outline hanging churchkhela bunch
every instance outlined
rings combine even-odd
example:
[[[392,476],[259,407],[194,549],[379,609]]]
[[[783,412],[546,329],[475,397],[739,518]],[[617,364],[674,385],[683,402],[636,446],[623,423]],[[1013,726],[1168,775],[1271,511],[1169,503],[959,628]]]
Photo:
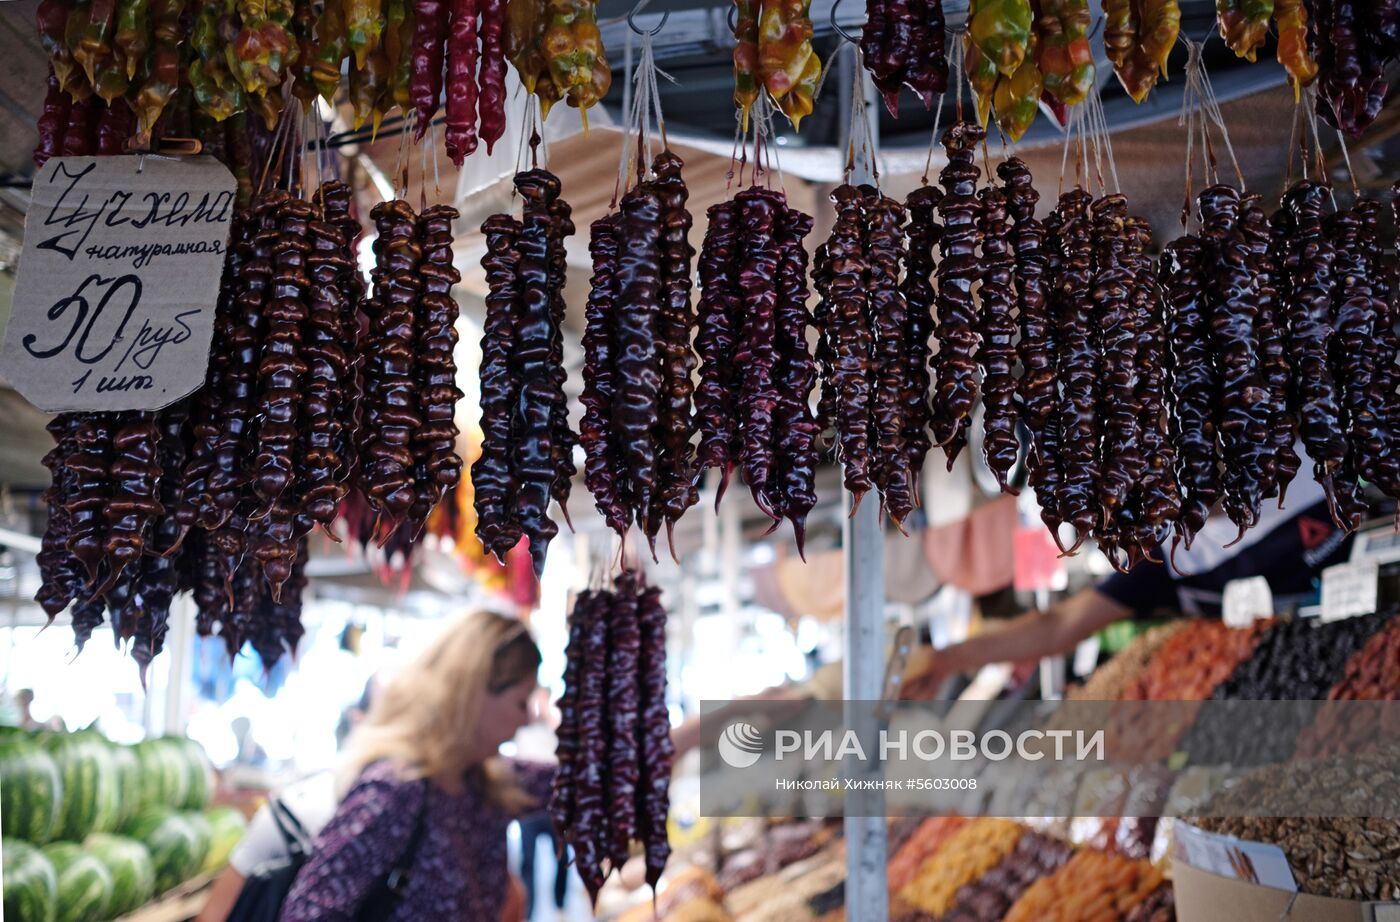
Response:
[[[733,55],[735,83],[734,103],[740,114],[740,133],[748,132],[751,111],[761,95],[766,95],[770,103],[785,115],[798,131],[802,119],[812,112],[822,68],[820,60],[812,45],[813,29],[809,14],[810,0],[735,0],[735,49]]]
[[[898,98],[903,86],[908,86],[921,100],[926,110],[932,106],[933,97],[947,91],[949,70],[946,46],[945,21],[942,0],[874,0],[867,5],[867,19],[862,31],[860,46],[865,64],[891,115],[898,116]]]
[[[569,427],[564,382],[562,327],[564,318],[565,238],[574,232],[570,207],[560,197],[560,180],[547,170],[537,167],[515,175],[515,187],[523,202],[522,220],[504,213],[491,216],[481,225],[488,249],[482,259],[488,286],[480,374],[483,442],[479,459],[471,466],[478,538],[486,550],[503,562],[506,553],[526,536],[537,576],[543,571],[548,542],[559,532],[549,514],[551,501],[557,501],[567,520],[567,504],[574,468],[572,454],[577,438]]]
[[[585,481],[607,523],[623,539],[634,521],[643,529],[655,557],[655,540],[664,521],[674,558],[673,524],[696,502],[692,374],[697,364],[690,343],[695,321],[690,305],[692,248],[686,239],[693,221],[686,207],[687,191],[681,174],[682,160],[668,149],[656,99],[651,35],[645,35],[628,120],[637,133],[634,149],[631,131],[624,138],[619,183],[637,181],[622,195],[619,210],[594,221],[589,232],[594,271],[585,314],[583,388],[580,400],[585,410],[578,435],[585,451]],[[653,147],[648,125],[654,106],[657,110],[662,149],[645,165]]]
[[[698,457],[700,469],[719,468],[721,479],[715,504],[720,503],[733,470],[740,469],[758,507],[778,526],[784,518],[792,522],[800,554],[804,546],[806,517],[815,505],[818,426],[808,401],[817,376],[805,334],[813,319],[807,308],[807,255],[803,243],[813,226],[812,218],[788,206],[784,193],[759,184],[760,175],[767,180],[772,174],[764,162],[772,112],[765,96],[755,104],[755,158],[752,184],[729,201],[711,206],[699,260],[701,289],[695,343],[700,362],[695,404],[700,437]]]
[[[506,0],[416,0],[404,18],[413,24],[412,43],[406,50],[411,56],[408,93],[416,115],[417,135],[421,141],[445,92],[445,142],[447,154],[459,168],[483,140],[489,153],[505,131]]]
[[[1400,9],[1392,2],[1363,3],[1352,0],[1315,0],[1306,4],[1313,21],[1308,23],[1307,48],[1317,65],[1319,80],[1315,111],[1329,124],[1350,136],[1356,136],[1378,118],[1389,88],[1385,72],[1400,55]]]
[[[655,889],[671,853],[667,835],[670,778],[674,753],[666,704],[666,617],[659,588],[647,587],[641,575],[626,570],[617,577],[612,589],[588,590],[579,595],[571,614],[558,737],[558,766],[549,809],[559,836],[572,848],[575,865],[594,901],[608,874],[625,864],[634,840],[644,848],[647,882]]]
[[[611,85],[611,75],[597,23],[597,0],[498,0],[506,5],[505,55],[516,68],[525,90],[537,98],[541,120],[546,118],[553,105],[564,98],[570,106],[580,109],[586,127],[588,109],[606,95]]]
[[[872,487],[880,493],[881,508],[899,528],[916,504],[918,472],[927,451],[926,418],[928,303],[925,298],[911,308],[899,278],[906,256],[904,206],[872,186],[845,183],[831,193],[836,215],[830,237],[817,253],[814,277],[820,299],[816,316],[819,340],[822,428],[833,432],[829,440],[844,468],[844,482],[856,505]],[[864,100],[853,87],[852,128],[867,124]],[[873,160],[873,144],[868,136],[863,137],[860,155]],[[910,263],[924,266],[923,285],[927,286],[928,255],[926,251]],[[848,155],[848,176],[858,152],[854,144]],[[912,268],[906,282],[916,285]],[[927,242],[916,234],[915,247]]]
[[[1156,83],[1167,78],[1167,61],[1179,33],[1181,15],[1178,0],[1146,0],[1140,3],[1129,0],[1110,0],[1105,5],[1104,40],[1106,54],[1125,91],[1137,102],[1142,102]],[[1237,5],[1237,0],[1219,0],[1218,5],[1230,4]],[[1247,3],[1246,5],[1265,7],[1265,3]],[[1222,12],[1222,30],[1225,19]]]

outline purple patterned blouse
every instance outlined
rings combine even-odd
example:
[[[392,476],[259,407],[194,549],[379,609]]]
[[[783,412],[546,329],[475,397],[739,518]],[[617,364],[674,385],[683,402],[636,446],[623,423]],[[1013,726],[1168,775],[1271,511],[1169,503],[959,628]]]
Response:
[[[281,911],[281,922],[334,922],[353,920],[367,896],[406,851],[421,808],[425,825],[407,885],[391,922],[428,919],[499,922],[507,889],[506,829],[513,817],[487,801],[477,785],[469,784],[461,794],[450,794],[437,786],[399,779],[391,762],[379,762],[366,767],[316,841],[313,854],[298,875]],[[548,764],[506,760],[515,770],[518,783],[542,805],[547,803],[554,767]]]

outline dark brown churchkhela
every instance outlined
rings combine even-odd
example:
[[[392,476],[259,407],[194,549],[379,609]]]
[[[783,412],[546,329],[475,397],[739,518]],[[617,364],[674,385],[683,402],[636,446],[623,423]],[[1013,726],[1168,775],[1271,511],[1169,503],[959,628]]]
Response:
[[[1331,314],[1335,251],[1323,228],[1323,211],[1328,189],[1318,184],[1306,180],[1295,184],[1283,197],[1292,228],[1285,258],[1287,288],[1281,309],[1288,325],[1288,357],[1294,373],[1295,398],[1298,406],[1302,439],[1314,466],[1314,477],[1325,490],[1335,521],[1345,523],[1345,510],[1340,508],[1335,483],[1347,451],[1340,415],[1340,394],[1331,370],[1329,350],[1333,330]]]
[[[698,498],[694,469],[691,377],[696,364],[689,340],[695,320],[690,308],[690,261],[693,251],[685,238],[692,221],[685,205],[688,194],[681,176],[682,161],[667,149],[653,160],[650,171],[622,197],[620,212],[594,221],[590,249],[594,259],[594,273],[586,314],[582,440],[587,461],[586,478],[598,509],[621,538],[634,520],[640,525],[655,555],[655,540],[664,522],[669,540],[675,523]]]
[[[459,308],[450,293],[461,276],[452,264],[452,223],[459,215],[453,207],[435,204],[419,215],[418,230],[422,259],[418,270],[424,282],[416,326],[416,375],[422,424],[412,437],[412,450],[415,466],[415,500],[407,517],[415,529],[421,529],[430,513],[460,478],[461,458],[454,452],[458,430],[454,420],[455,405],[463,394],[455,384],[457,369],[453,354],[458,338],[455,328]]]
[[[1089,209],[1092,197],[1080,188],[1062,194],[1051,220],[1057,229],[1059,267],[1053,297],[1060,380],[1062,384],[1060,441],[1063,472],[1054,502],[1060,519],[1073,525],[1077,536],[1072,551],[1099,528],[1100,512],[1095,493],[1098,470],[1099,425],[1096,410],[1099,362],[1093,339],[1093,242]]]
[[[934,366],[936,374],[933,429],[934,441],[944,448],[950,469],[967,441],[967,432],[977,397],[976,364],[978,337],[973,288],[981,273],[976,256],[979,240],[976,186],[980,172],[974,163],[975,152],[986,133],[975,124],[959,120],[945,131],[942,139],[949,161],[939,176],[944,194],[937,208],[944,227],[939,243],[941,258],[937,270],[937,302],[935,334],[939,344]]]
[[[931,106],[933,97],[947,90],[948,74],[944,15],[941,0],[874,0],[869,6],[860,44],[864,61],[891,114],[898,116],[898,98],[902,87],[907,85],[920,97],[926,109]]]
[[[905,445],[904,390],[908,375],[907,306],[898,284],[905,253],[903,230],[905,210],[897,201],[872,190],[866,196],[868,220],[865,241],[868,271],[867,310],[872,338],[871,363],[872,394],[871,405],[872,468],[885,511],[898,527],[913,509],[913,474]]]
[[[1014,284],[1017,304],[1020,336],[1017,349],[1023,374],[1017,384],[1019,416],[1032,436],[1027,458],[1029,482],[1042,506],[1042,517],[1058,543],[1058,521],[1054,511],[1054,496],[1062,462],[1058,455],[1059,419],[1056,342],[1050,309],[1046,229],[1034,216],[1039,197],[1028,168],[1021,159],[1012,157],[999,166],[996,173],[1003,180],[1007,211],[1012,221],[1011,248],[1014,255]]]
[[[980,304],[978,361],[982,369],[982,388],[984,408],[984,432],[983,453],[1003,492],[1017,493],[1009,484],[1008,475],[1016,461],[1019,447],[1016,435],[1016,383],[1014,374],[1016,326],[1013,312],[1016,301],[1014,282],[1015,259],[1011,236],[1012,227],[1007,208],[1007,195],[999,188],[989,185],[979,192],[980,213],[977,224],[981,239],[982,282],[979,297]]]
[[[844,468],[844,485],[857,503],[874,484],[870,467],[871,353],[873,338],[865,303],[868,271],[862,239],[864,224],[864,194],[855,186],[843,185],[832,192],[836,218],[819,267],[818,284],[825,305],[822,335],[830,352],[831,369],[823,381],[823,402],[831,408],[831,419],[836,431],[836,456]]]
[[[721,497],[731,469],[741,467],[756,504],[776,523],[790,518],[800,542],[805,532],[805,517],[812,504],[813,450],[816,439],[816,421],[798,405],[810,389],[810,356],[805,329],[810,314],[796,302],[805,299],[805,258],[794,251],[810,228],[810,218],[788,207],[782,193],[756,186],[741,191],[732,203],[709,210],[710,225],[700,255],[701,294],[695,342],[700,361],[700,377],[695,396],[700,443],[697,466],[721,468]]]
[[[567,499],[567,483],[574,470],[567,454],[574,441],[562,411],[563,381],[561,332],[564,238],[574,230],[567,207],[559,198],[559,179],[543,169],[518,173],[514,183],[524,202],[523,222],[502,214],[490,217],[483,226],[489,248],[483,261],[490,290],[482,343],[482,453],[472,470],[477,516],[477,535],[487,550],[500,558],[524,536],[528,537],[536,574],[542,573],[548,544],[559,529],[548,514],[551,501]]]
[[[589,590],[579,595],[572,612],[560,708],[560,767],[555,777],[549,810],[561,838],[572,848],[577,869],[594,900],[609,872],[622,866],[634,840],[644,847],[647,882],[656,887],[670,854],[666,831],[673,750],[666,701],[666,612],[661,605],[660,590],[647,587],[640,575],[626,570],[617,577],[611,590]]]
[[[415,378],[415,353],[414,316],[423,283],[418,271],[422,253],[417,237],[417,218],[407,201],[395,200],[375,206],[371,214],[379,232],[374,247],[377,259],[373,295],[366,305],[370,321],[363,369],[365,398],[360,471],[361,488],[372,509],[395,524],[409,513],[416,498],[411,438],[422,422]]]
[[[934,255],[942,230],[937,218],[937,207],[943,195],[937,186],[923,186],[910,193],[904,206],[908,217],[905,273],[901,287],[906,307],[906,370],[902,395],[905,449],[908,453],[912,481],[911,492],[915,504],[919,505],[919,478],[932,442],[928,429],[932,416],[929,393],[931,383],[930,362],[935,292],[932,279],[936,264]]]

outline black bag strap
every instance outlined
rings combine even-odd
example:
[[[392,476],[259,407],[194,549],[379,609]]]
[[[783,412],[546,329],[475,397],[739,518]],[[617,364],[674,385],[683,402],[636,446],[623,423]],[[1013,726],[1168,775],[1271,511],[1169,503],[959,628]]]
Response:
[[[294,856],[301,857],[309,853],[311,844],[311,836],[304,826],[281,798],[273,796],[268,803],[270,816],[282,836],[289,853]]]
[[[417,853],[423,837],[426,825],[427,803],[430,793],[430,784],[425,778],[421,783],[423,792],[412,833],[406,847],[385,878],[384,885],[388,892],[398,897],[407,886],[410,871],[416,859]]]

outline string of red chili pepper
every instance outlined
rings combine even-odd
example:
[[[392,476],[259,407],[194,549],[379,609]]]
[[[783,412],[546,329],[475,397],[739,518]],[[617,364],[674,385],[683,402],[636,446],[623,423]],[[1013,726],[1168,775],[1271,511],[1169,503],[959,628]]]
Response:
[[[415,464],[416,498],[407,519],[420,529],[446,492],[459,481],[462,461],[454,449],[459,430],[454,421],[455,405],[463,393],[455,384],[457,369],[453,353],[459,338],[455,328],[459,309],[450,292],[461,276],[452,263],[452,223],[460,214],[448,205],[433,205],[419,215],[418,230],[422,258],[417,271],[423,280],[416,327],[416,377],[423,424],[411,436]]]
[[[1008,476],[1018,457],[1015,363],[1016,353],[1014,345],[1017,329],[1013,311],[1016,300],[1014,281],[1016,261],[1012,241],[1012,223],[1008,210],[1006,192],[993,185],[987,185],[978,194],[980,209],[976,224],[981,240],[982,280],[979,297],[981,310],[978,327],[980,346],[977,357],[982,369],[982,386],[984,413],[983,453],[1003,492],[1018,493],[1008,482]]]
[[[1058,270],[1053,303],[1056,309],[1055,335],[1059,346],[1059,378],[1062,383],[1061,428],[1060,432],[1063,473],[1055,505],[1060,517],[1074,526],[1077,538],[1069,551],[1075,550],[1101,525],[1100,508],[1096,496],[1099,462],[1099,425],[1097,403],[1100,372],[1099,357],[1094,341],[1094,311],[1092,288],[1094,282],[1092,218],[1089,210],[1091,195],[1078,187],[1061,195],[1052,222],[1058,230]]]
[[[482,226],[488,249],[482,260],[488,289],[481,347],[480,381],[481,425],[483,435],[480,455],[471,470],[477,519],[476,533],[484,548],[503,562],[506,552],[517,543],[523,531],[508,505],[516,491],[511,455],[514,433],[513,419],[519,383],[510,359],[516,333],[521,224],[509,215],[500,214],[489,217]]]
[[[943,193],[937,186],[925,185],[911,192],[904,205],[908,216],[905,273],[901,286],[906,308],[906,368],[901,397],[904,421],[903,439],[911,473],[911,493],[915,505],[919,505],[919,481],[927,454],[933,445],[928,429],[932,416],[929,393],[931,383],[930,360],[931,352],[930,341],[934,328],[933,311],[936,295],[932,282],[936,264],[934,252],[943,231],[937,219],[937,208]]]
[[[700,361],[699,379],[694,398],[697,427],[700,433],[697,463],[701,471],[714,467],[720,468],[721,478],[716,497],[716,507],[722,499],[739,453],[734,451],[739,429],[737,392],[738,380],[734,357],[742,324],[741,303],[737,290],[737,259],[739,211],[736,201],[725,201],[711,206],[707,212],[707,228],[699,257],[698,270],[701,289],[696,322],[695,348]]]
[[[813,320],[808,308],[807,257],[803,243],[813,226],[812,217],[787,207],[780,219],[778,229],[781,255],[777,271],[776,353],[775,380],[778,385],[778,400],[774,415],[780,491],[773,491],[772,502],[792,524],[798,553],[805,559],[805,530],[807,517],[816,504],[815,479],[820,453],[817,443],[820,433],[808,399],[817,379],[817,369],[807,343],[807,330]]]
[[[1333,517],[1340,527],[1345,520],[1334,483],[1347,451],[1341,428],[1338,387],[1331,370],[1328,351],[1333,331],[1331,309],[1335,251],[1323,228],[1322,212],[1328,189],[1305,179],[1293,185],[1283,198],[1293,226],[1286,257],[1287,291],[1281,308],[1288,325],[1288,355],[1293,371],[1293,386],[1299,412],[1301,437],[1314,466],[1314,477],[1325,491]]]
[[[905,445],[904,392],[908,375],[907,306],[899,286],[901,266],[905,258],[903,205],[871,189],[866,197],[867,228],[864,243],[868,269],[867,314],[873,336],[871,350],[871,432],[877,457],[873,458],[874,482],[881,495],[882,506],[898,528],[914,507],[912,461]]]
[[[836,457],[844,466],[844,484],[856,503],[874,485],[871,468],[871,378],[873,334],[869,326],[866,301],[868,269],[863,241],[865,220],[863,191],[848,184],[837,187],[831,195],[836,211],[832,230],[825,244],[825,256],[818,274],[818,285],[824,285],[823,299],[827,305],[824,335],[828,343],[831,368],[823,383],[823,392],[833,395],[824,401],[831,410],[836,432]]]
[[[944,227],[939,243],[941,258],[937,271],[937,321],[935,332],[939,345],[935,366],[936,375],[933,428],[934,442],[944,448],[950,470],[965,444],[977,395],[977,362],[978,336],[972,288],[981,275],[976,253],[980,240],[976,222],[979,208],[975,192],[980,172],[974,163],[976,146],[985,138],[985,131],[975,124],[960,120],[945,130],[942,140],[949,161],[939,175],[944,194],[937,208]]]

